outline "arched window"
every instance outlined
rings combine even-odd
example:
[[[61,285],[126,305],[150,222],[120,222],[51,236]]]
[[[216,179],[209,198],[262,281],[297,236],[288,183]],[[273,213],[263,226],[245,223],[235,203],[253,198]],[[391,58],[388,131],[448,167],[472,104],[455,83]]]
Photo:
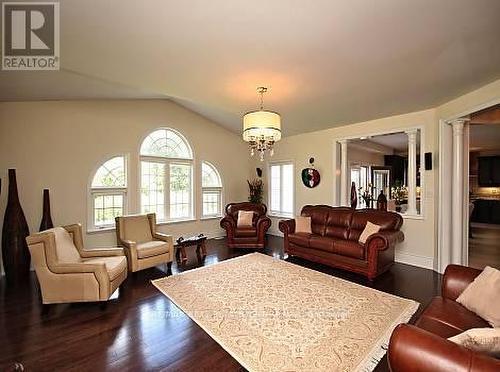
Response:
[[[202,213],[203,217],[211,217],[220,216],[222,213],[222,184],[220,176],[216,168],[211,164],[207,162],[202,162],[202,205],[203,203]]]
[[[141,183],[140,196],[142,213],[156,213],[158,222],[173,221],[193,218],[192,161],[193,157],[191,149],[187,141],[180,133],[168,128],[162,128],[150,133],[144,140],[140,148],[141,170]]]
[[[101,229],[111,227],[115,225],[115,217],[124,215],[126,207],[127,178],[126,169],[126,158],[123,156],[118,156],[108,160],[99,167],[95,173],[92,180],[90,193],[91,195],[91,204],[89,220],[90,229]]]

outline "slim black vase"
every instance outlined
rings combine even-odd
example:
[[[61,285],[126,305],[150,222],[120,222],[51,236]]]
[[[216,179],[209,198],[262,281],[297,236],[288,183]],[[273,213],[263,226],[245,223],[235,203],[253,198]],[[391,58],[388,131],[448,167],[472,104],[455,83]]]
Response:
[[[2,234],[2,254],[4,269],[8,283],[15,284],[29,280],[30,260],[30,255],[26,241],[26,237],[30,234],[27,222],[19,201],[15,169],[8,169],[9,185],[8,200],[5,212]]]
[[[53,224],[51,216],[50,205],[50,201],[49,190],[44,188],[43,193],[43,208],[42,219],[40,225],[39,231],[43,231],[54,227]]]

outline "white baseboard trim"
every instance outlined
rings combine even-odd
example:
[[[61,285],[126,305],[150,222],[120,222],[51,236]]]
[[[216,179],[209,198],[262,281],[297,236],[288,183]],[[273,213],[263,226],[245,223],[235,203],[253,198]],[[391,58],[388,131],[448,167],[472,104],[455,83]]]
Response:
[[[434,270],[434,257],[423,256],[405,252],[397,251],[395,253],[395,262],[402,263],[427,269]]]

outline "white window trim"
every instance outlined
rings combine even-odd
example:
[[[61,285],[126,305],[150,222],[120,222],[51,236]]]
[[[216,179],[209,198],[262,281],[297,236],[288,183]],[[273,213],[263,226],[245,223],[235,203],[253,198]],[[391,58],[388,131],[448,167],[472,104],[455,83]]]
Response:
[[[99,163],[93,170],[89,179],[87,190],[87,227],[86,231],[89,233],[101,232],[115,230],[115,223],[99,226],[95,226],[94,215],[95,213],[94,208],[95,196],[102,195],[123,195],[123,215],[128,214],[129,200],[129,194],[128,190],[129,186],[129,154],[116,154],[116,155],[108,157]],[[125,179],[125,187],[108,188],[100,187],[92,187],[92,182],[99,168],[109,160],[116,157],[124,157]]]
[[[221,174],[216,166],[211,163],[211,162],[203,160],[201,163],[201,175],[200,179],[201,183],[201,217],[202,220],[210,219],[219,218],[223,216],[224,201],[224,185],[223,180]],[[217,213],[213,214],[204,214],[203,196],[205,192],[218,192],[219,202],[219,207]],[[203,187],[203,164],[207,164],[209,167],[215,171],[218,177],[221,186],[217,187]]]
[[[294,161],[290,160],[283,160],[279,161],[273,161],[268,163],[268,202],[269,208],[268,212],[269,216],[273,217],[282,218],[293,218],[295,214],[295,166]],[[285,165],[291,165],[292,167],[293,180],[292,189],[292,213],[287,213],[280,211],[274,211],[270,208],[272,208],[271,197],[272,199],[271,184],[272,186],[271,167],[274,166],[282,166]],[[281,192],[281,186],[283,183],[283,173],[280,167],[280,209],[283,204],[283,195]]]
[[[194,219],[194,199],[193,195],[194,183],[194,163],[193,159],[167,158],[162,157],[139,155],[139,185],[138,189],[139,199],[139,209],[142,214],[142,197],[141,193],[142,185],[142,162],[160,163],[165,167],[164,174],[164,182],[165,186],[164,199],[164,213],[165,219],[163,220],[158,219],[158,223],[160,224],[177,222],[190,221]],[[190,190],[190,205],[189,216],[178,218],[170,218],[170,167],[172,164],[177,165],[189,165],[191,169]]]

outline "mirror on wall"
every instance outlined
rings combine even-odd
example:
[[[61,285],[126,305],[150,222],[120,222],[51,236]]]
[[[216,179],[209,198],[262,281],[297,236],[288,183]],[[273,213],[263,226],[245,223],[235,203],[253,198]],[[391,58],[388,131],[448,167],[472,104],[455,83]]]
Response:
[[[375,208],[378,197],[382,194],[386,197],[388,210],[395,211],[407,215],[421,215],[422,211],[421,190],[421,164],[423,164],[421,146],[421,129],[413,129],[408,131],[395,132],[351,139],[347,141],[347,157],[350,179],[348,180],[350,185],[354,182],[356,188],[358,200],[358,208]]]

